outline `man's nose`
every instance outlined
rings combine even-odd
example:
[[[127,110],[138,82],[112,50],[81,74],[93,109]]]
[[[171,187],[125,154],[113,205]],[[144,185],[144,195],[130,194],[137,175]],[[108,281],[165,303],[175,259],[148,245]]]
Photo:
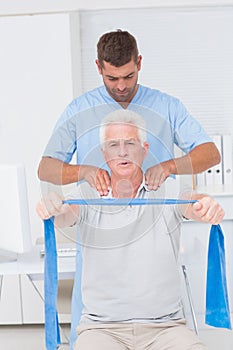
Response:
[[[120,91],[124,91],[126,87],[126,85],[124,79],[120,79],[118,80],[117,89]]]
[[[122,157],[126,157],[128,154],[127,147],[124,142],[121,142],[119,146],[119,156]]]

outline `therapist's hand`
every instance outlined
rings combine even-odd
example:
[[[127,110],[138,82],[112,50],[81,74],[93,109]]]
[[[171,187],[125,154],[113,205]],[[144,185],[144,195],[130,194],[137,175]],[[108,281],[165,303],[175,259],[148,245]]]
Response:
[[[46,220],[44,219],[49,219],[50,217],[59,215],[65,212],[69,206],[68,204],[63,204],[62,202],[63,198],[57,193],[56,192],[52,192],[45,196],[37,203],[36,210],[41,219]]]
[[[91,187],[96,188],[96,189],[99,193],[101,196],[109,194],[108,193],[111,180],[109,175],[107,171],[101,168],[96,167],[94,166],[84,165],[80,165],[79,170],[79,179],[83,179],[89,183]]]
[[[149,190],[157,190],[168,177],[172,174],[171,161],[166,161],[151,167],[146,170],[145,177],[145,183]]]

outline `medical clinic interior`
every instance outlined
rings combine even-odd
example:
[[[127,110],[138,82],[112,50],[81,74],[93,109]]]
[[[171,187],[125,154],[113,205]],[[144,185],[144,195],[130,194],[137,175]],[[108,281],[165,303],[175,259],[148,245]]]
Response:
[[[0,212],[1,223],[0,240],[0,350],[56,350],[46,344],[46,336],[54,336],[50,322],[46,321],[46,287],[45,283],[46,241],[43,222],[36,212],[36,205],[43,195],[51,191],[56,191],[64,197],[76,187],[76,183],[58,185],[48,181],[39,181],[38,167],[45,148],[59,118],[67,106],[77,97],[104,84],[96,65],[96,46],[101,34],[119,29],[129,31],[136,38],[142,61],[137,83],[176,97],[184,104],[189,112],[201,125],[217,147],[222,159],[219,163],[201,173],[177,175],[195,191],[208,194],[217,200],[226,213],[221,223],[223,241],[218,256],[224,266],[222,280],[216,275],[217,282],[224,291],[228,327],[221,323],[211,324],[206,323],[207,307],[207,273],[210,224],[184,220],[181,225],[181,236],[178,260],[184,312],[188,327],[198,334],[209,350],[233,350],[233,344],[233,229],[233,6],[233,0],[112,0],[64,0],[56,1],[0,0],[0,187],[1,191]],[[72,295],[76,270],[76,228],[72,226],[64,229],[55,229],[56,248],[57,286],[56,295],[53,300],[56,304],[60,342],[56,348],[73,350],[70,341]],[[175,146],[175,157],[182,157],[185,153]],[[75,155],[70,164],[76,164]]]

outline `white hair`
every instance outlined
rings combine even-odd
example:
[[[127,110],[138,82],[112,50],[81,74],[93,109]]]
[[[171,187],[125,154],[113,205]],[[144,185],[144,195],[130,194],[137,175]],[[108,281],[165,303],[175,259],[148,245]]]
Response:
[[[142,146],[143,146],[146,141],[146,126],[145,122],[140,115],[130,110],[117,110],[113,112],[112,112],[105,117],[102,121],[101,125],[100,126],[100,142],[102,147],[104,147],[104,145],[106,137],[106,127],[113,124],[118,124],[120,123],[134,125],[137,129],[139,141],[140,141]]]

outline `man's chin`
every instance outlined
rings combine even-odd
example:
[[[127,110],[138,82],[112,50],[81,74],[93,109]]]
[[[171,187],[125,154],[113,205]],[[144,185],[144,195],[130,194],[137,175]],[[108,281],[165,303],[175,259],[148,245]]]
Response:
[[[128,95],[127,96],[123,95],[125,96],[119,95],[121,96],[117,95],[114,97],[114,99],[116,102],[125,103],[123,102],[127,103],[129,100],[130,99]]]
[[[117,102],[122,102],[120,103],[129,102],[130,98],[131,100],[131,95],[130,93],[122,94],[113,93],[109,92],[113,99]]]
[[[116,174],[116,176],[122,179],[123,177],[123,179],[130,178],[135,176],[135,171],[132,171],[132,169],[123,168],[121,169],[119,171],[119,168]]]

